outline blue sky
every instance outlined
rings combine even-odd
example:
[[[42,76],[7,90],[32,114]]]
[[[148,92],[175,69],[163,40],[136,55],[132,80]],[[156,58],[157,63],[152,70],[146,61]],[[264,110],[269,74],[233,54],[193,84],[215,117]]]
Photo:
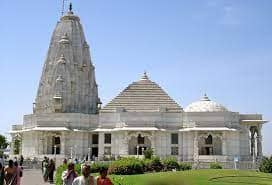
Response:
[[[192,0],[188,1],[178,0],[139,0],[135,1],[119,0],[73,0],[74,12],[80,16],[88,42],[91,47],[92,59],[96,69],[96,76],[99,87],[99,94],[104,104],[108,102],[129,84],[139,79],[145,69],[152,80],[158,83],[183,107],[198,99],[205,93],[212,99],[226,106],[229,110],[244,113],[262,113],[267,120],[272,120],[272,102],[271,98],[272,84],[271,72],[272,68],[272,15],[271,11],[272,1],[268,0],[253,1],[245,0]],[[0,127],[0,133],[6,133],[11,129],[11,124],[22,123],[23,114],[32,113],[32,103],[35,98],[39,79],[53,29],[60,17],[61,7],[61,0],[38,1],[34,0],[23,1],[19,0],[1,0],[0,49],[0,110],[1,114]],[[270,142],[272,138],[272,124],[268,123],[263,128],[264,153],[272,155],[272,146]]]

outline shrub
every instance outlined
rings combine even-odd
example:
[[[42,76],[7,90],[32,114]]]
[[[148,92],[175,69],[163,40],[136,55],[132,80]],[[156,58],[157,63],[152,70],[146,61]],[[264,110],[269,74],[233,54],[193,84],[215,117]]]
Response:
[[[102,167],[107,168],[109,168],[109,163],[105,163],[97,162],[95,164],[94,162],[91,166],[91,173],[99,173],[99,172]]]
[[[179,165],[179,169],[183,171],[187,170],[191,170],[192,169],[192,165],[188,163],[180,163]]]
[[[144,172],[153,172],[154,171],[152,167],[152,160],[150,159],[145,159],[141,162],[143,163]]]
[[[174,169],[179,170],[180,168],[179,163],[178,163],[176,158],[174,157],[169,157],[167,158],[166,158],[163,160],[164,170],[169,171],[170,171]]]
[[[142,174],[144,171],[144,167],[143,163],[140,159],[134,158],[123,158],[117,161],[112,162],[109,167],[109,172],[110,174],[123,175],[140,174]]]
[[[144,151],[144,155],[145,159],[151,159],[154,153],[153,149],[152,148],[148,148]]]
[[[212,163],[210,163],[210,169],[222,169],[223,168],[222,165],[216,162]]]
[[[152,171],[154,171],[158,172],[162,170],[163,168],[163,163],[162,165],[161,161],[159,157],[153,157],[151,160],[151,167]]]
[[[263,157],[262,161],[261,161],[259,169],[261,172],[268,173],[272,173],[272,155],[269,159],[269,157]]]

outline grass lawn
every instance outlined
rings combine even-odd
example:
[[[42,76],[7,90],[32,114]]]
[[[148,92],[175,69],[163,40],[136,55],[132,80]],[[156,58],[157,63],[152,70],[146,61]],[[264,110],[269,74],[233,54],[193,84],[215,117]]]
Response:
[[[111,178],[115,179],[115,185],[118,185],[117,181],[121,182],[120,185],[239,185],[237,184],[246,185],[272,185],[272,174],[259,173],[254,171],[230,170],[193,170],[189,171],[169,172],[160,173],[148,174],[139,175],[122,176],[111,176]]]

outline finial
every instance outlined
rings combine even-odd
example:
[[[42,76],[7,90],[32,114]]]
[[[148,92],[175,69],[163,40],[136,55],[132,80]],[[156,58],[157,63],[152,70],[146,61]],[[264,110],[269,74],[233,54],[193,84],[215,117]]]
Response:
[[[70,1],[69,7],[69,11],[72,12],[72,3]]]
[[[148,75],[147,77],[147,72],[145,70],[144,73],[142,77],[141,76],[141,80],[149,80]]]
[[[204,101],[210,101],[210,100],[206,93],[204,93],[204,95],[201,100]]]

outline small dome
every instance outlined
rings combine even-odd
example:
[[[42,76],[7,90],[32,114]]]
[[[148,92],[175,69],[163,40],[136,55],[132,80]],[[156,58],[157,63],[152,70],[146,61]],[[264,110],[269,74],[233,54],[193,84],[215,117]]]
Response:
[[[210,100],[206,94],[205,94],[201,100],[194,102],[188,105],[184,110],[186,112],[227,112],[228,110],[227,108],[222,105]]]

